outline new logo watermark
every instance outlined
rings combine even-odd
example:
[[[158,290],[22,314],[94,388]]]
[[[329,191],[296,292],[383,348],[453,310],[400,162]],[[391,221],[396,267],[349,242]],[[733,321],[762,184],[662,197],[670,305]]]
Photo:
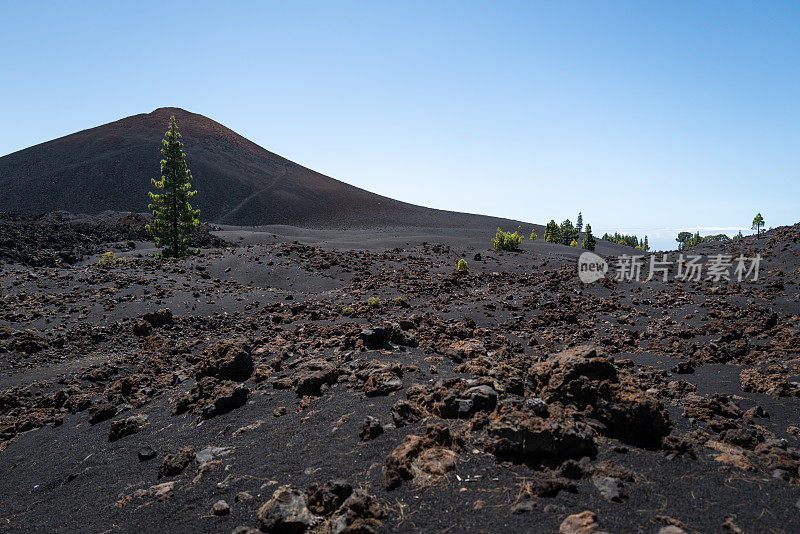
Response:
[[[655,278],[665,282],[670,280],[699,282],[705,280],[715,283],[735,281],[740,282],[758,279],[761,256],[749,257],[720,254],[707,256],[678,254],[674,261],[670,259],[669,253],[662,253],[660,261],[654,253],[646,261],[644,256],[623,255],[616,259],[614,281],[642,281],[647,282]],[[587,284],[603,279],[609,268],[608,262],[597,254],[588,251],[581,254],[578,260],[578,275],[581,281]],[[645,268],[647,276],[643,279]]]
[[[581,281],[587,284],[603,279],[608,269],[608,263],[600,256],[592,252],[587,251],[582,253],[578,259],[578,274]]]

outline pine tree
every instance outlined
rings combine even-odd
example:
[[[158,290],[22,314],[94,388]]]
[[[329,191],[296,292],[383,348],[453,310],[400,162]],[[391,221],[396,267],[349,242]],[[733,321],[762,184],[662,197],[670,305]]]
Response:
[[[560,242],[559,230],[557,225],[554,220],[549,221],[545,228],[545,242],[556,243]]]
[[[181,136],[174,116],[172,116],[163,142],[161,166],[161,180],[151,179],[152,185],[164,193],[148,193],[151,200],[149,208],[153,213],[153,223],[146,228],[154,237],[155,246],[163,249],[157,256],[162,258],[171,257],[182,257],[200,250],[188,248],[192,233],[199,224],[199,210],[193,210],[188,201],[198,193],[191,190],[191,175],[186,163],[182,147]]]
[[[559,230],[560,238],[560,243],[566,245],[570,245],[573,240],[576,240],[577,236],[576,230],[569,219],[565,219],[560,226]]]
[[[576,227],[578,233],[581,233],[583,229],[583,221],[582,214],[580,211],[577,218],[577,222]]]
[[[757,236],[761,235],[760,234],[760,230],[763,226],[764,228],[765,223],[764,219],[760,213],[758,213],[753,220],[752,227],[752,229],[756,231]]]
[[[649,251],[649,247],[648,238],[646,234],[644,237],[643,246],[643,250],[648,251]]]
[[[689,246],[689,242],[692,236],[691,232],[684,231],[679,233],[676,239],[678,243],[678,249],[681,250]]]
[[[592,234],[591,225],[587,223],[586,228],[585,236],[582,243],[582,248],[589,250],[594,251],[596,246],[596,240]]]

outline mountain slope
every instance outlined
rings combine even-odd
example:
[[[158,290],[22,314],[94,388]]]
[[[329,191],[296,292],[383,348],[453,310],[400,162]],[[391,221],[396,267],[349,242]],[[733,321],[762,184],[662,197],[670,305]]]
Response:
[[[91,214],[107,210],[146,212],[151,178],[159,176],[160,146],[170,115],[175,115],[183,138],[188,162],[198,194],[193,203],[201,212],[201,221],[235,225],[283,224],[337,228],[391,226],[480,227],[511,222],[502,219],[434,210],[393,200],[355,187],[313,171],[268,151],[209,118],[177,108],[160,108],[148,114],[139,114],[25,149],[0,158],[0,187],[6,193],[0,197],[0,210],[18,214],[39,214],[58,210]]]

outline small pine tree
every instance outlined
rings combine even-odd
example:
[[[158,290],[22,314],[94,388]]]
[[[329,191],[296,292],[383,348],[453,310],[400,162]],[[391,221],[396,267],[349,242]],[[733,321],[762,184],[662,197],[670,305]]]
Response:
[[[545,228],[545,242],[556,243],[560,242],[559,228],[554,220],[549,221]]]
[[[161,180],[151,179],[152,185],[164,193],[149,193],[151,201],[148,208],[153,212],[154,222],[145,228],[154,236],[155,246],[163,249],[157,256],[162,258],[171,257],[181,257],[199,252],[199,250],[188,247],[192,234],[199,224],[199,210],[193,210],[188,201],[198,193],[191,190],[191,175],[186,162],[180,135],[175,118],[172,116],[163,142],[161,166]]]
[[[587,250],[594,251],[596,246],[596,240],[592,234],[591,225],[587,223],[586,228],[585,236],[582,243],[582,248]]]
[[[763,217],[759,212],[753,220],[752,229],[756,231],[756,235],[759,236],[762,228],[766,225]]]
[[[538,238],[538,234],[537,236],[535,229],[532,229],[532,231],[529,239],[532,241],[537,239]]]
[[[576,228],[578,233],[581,233],[583,229],[583,221],[582,214],[580,211],[577,218]]]
[[[649,248],[648,238],[646,234],[644,237],[643,246],[643,250],[648,251],[649,251],[650,246]]]

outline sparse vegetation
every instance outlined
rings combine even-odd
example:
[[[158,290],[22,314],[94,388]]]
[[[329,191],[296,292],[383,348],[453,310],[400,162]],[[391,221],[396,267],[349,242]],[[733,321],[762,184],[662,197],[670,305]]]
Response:
[[[101,255],[98,260],[98,264],[108,265],[117,263],[123,259],[115,255],[112,251],[108,251]]]
[[[492,244],[495,250],[514,251],[518,250],[519,246],[523,240],[523,236],[516,231],[512,233],[504,231],[498,227],[496,235],[492,240]]]
[[[532,229],[529,239],[532,241],[536,240],[538,237],[538,235],[536,233],[535,229]]]
[[[462,258],[458,262],[457,267],[457,271],[462,272],[469,272],[469,268],[468,268],[466,260]]]
[[[172,116],[163,142],[161,166],[161,180],[151,179],[152,185],[163,193],[149,193],[151,201],[149,208],[153,214],[153,222],[145,228],[153,235],[156,247],[163,249],[156,255],[160,258],[181,257],[199,252],[199,249],[190,249],[189,245],[192,234],[199,224],[199,210],[193,210],[189,202],[198,192],[191,190],[191,177],[182,148],[181,136],[174,116]]]
[[[374,296],[369,298],[367,302],[368,306],[372,307],[376,307],[380,306],[381,302],[379,298],[376,296]]]
[[[342,314],[346,316],[349,316],[354,314],[355,313],[355,309],[353,307],[349,306],[342,309]]]

